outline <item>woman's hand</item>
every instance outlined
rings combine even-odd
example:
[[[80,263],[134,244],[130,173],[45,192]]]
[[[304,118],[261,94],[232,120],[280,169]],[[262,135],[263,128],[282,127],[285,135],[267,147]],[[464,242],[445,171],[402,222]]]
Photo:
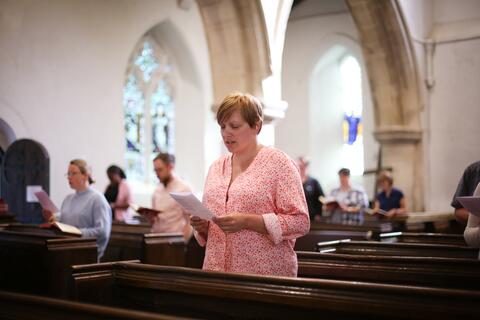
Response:
[[[55,221],[55,219],[54,214],[50,211],[46,209],[44,209],[42,210],[42,214],[43,216],[45,221],[51,223]]]
[[[197,231],[202,237],[206,238],[208,234],[209,221],[205,220],[195,216],[191,216],[190,221],[190,223],[196,232]]]
[[[216,217],[212,220],[225,232],[236,232],[245,229],[247,226],[247,216],[249,215],[238,213],[233,213],[228,215],[220,217]]]

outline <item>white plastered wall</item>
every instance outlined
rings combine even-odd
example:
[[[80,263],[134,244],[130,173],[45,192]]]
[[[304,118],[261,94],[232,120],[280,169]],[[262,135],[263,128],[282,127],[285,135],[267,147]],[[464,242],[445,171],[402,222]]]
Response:
[[[107,182],[105,170],[112,163],[123,164],[124,143],[123,124],[122,91],[128,59],[135,45],[142,35],[153,27],[168,20],[183,44],[184,54],[174,56],[179,69],[178,97],[176,101],[177,113],[176,148],[178,173],[188,179],[196,190],[202,189],[206,165],[205,160],[210,141],[204,139],[204,133],[211,124],[210,108],[212,101],[211,77],[208,51],[201,18],[194,1],[188,10],[178,8],[176,0],[108,1],[80,0],[65,1],[61,0],[20,0],[0,2],[0,99],[0,117],[10,125],[18,138],[31,138],[43,144],[50,154],[51,171],[51,193],[54,201],[59,204],[70,190],[64,176],[69,160],[80,157],[90,161],[97,182],[95,188],[103,192]],[[139,200],[144,204],[150,198],[144,197]]]
[[[422,88],[424,109],[422,117],[425,145],[425,209],[430,210],[452,210],[450,203],[463,170],[471,163],[480,160],[480,127],[477,122],[480,117],[480,54],[480,2],[473,0],[452,1],[440,0],[402,0],[400,3],[411,34],[417,58]],[[432,53],[427,53],[425,41],[430,39],[434,44]],[[431,69],[426,68],[430,62]]]

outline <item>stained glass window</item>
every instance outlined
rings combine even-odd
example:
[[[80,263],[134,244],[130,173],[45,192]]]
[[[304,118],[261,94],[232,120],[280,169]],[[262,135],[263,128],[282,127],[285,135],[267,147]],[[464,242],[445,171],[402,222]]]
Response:
[[[361,74],[361,69],[357,60],[349,54],[341,60],[340,65],[342,96],[342,102],[344,114],[343,127],[343,142],[344,140],[342,159],[343,157],[343,165],[351,170],[352,174],[358,175],[363,174],[364,168],[364,151],[362,129],[362,114],[363,104]]]
[[[123,103],[125,118],[125,135],[126,151],[125,155],[126,167],[126,172],[129,179],[148,183],[156,181],[150,163],[159,152],[166,152],[174,154],[174,119],[175,112],[173,96],[172,77],[173,68],[166,53],[162,47],[152,39],[145,37],[132,56],[123,92]]]

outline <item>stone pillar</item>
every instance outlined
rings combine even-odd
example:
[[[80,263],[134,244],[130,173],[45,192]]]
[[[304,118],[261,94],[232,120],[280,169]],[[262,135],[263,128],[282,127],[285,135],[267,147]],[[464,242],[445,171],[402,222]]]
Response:
[[[424,179],[422,150],[421,146],[422,134],[421,130],[400,126],[379,127],[374,133],[375,138],[381,144],[382,160],[382,166],[387,167],[392,167],[395,186],[402,190],[406,196],[408,209],[414,211],[424,211],[423,194],[423,181]]]

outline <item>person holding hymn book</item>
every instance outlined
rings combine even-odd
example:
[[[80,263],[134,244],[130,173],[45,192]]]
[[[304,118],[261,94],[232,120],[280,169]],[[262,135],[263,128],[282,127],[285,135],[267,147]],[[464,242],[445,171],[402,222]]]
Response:
[[[63,202],[59,213],[55,213],[50,210],[44,209],[43,214],[46,221],[51,223],[57,221],[77,227],[81,232],[83,237],[91,237],[96,238],[98,249],[98,261],[102,257],[109,240],[111,228],[111,209],[103,194],[102,194],[89,186],[95,181],[91,178],[91,172],[85,160],[77,159],[70,161],[66,175],[70,186],[76,192],[67,196]]]
[[[472,196],[475,190],[480,182],[480,160],[469,165],[464,171],[462,177],[461,177],[454,195],[452,200],[451,205],[455,210],[455,216],[458,222],[462,223],[464,225],[466,224],[469,218],[469,213],[457,199],[457,197],[468,196]]]
[[[133,202],[131,189],[126,181],[126,176],[123,170],[119,167],[115,165],[111,165],[107,170],[107,175],[110,182],[106,189],[104,194],[113,212],[113,218],[117,221],[121,221],[128,222],[132,219],[134,214],[132,209],[130,208],[129,204]]]
[[[377,180],[377,185],[383,190],[377,194],[374,207],[371,211],[374,214],[379,214],[388,218],[391,218],[405,216],[407,215],[406,206],[406,198],[403,193],[403,192],[393,186],[393,178],[390,172],[386,171],[382,171],[379,176]]]
[[[153,163],[155,172],[160,182],[153,195],[152,200],[152,207],[155,212],[150,209],[143,208],[143,213],[146,214],[152,224],[152,232],[158,233],[179,232],[183,233],[185,240],[188,241],[192,235],[192,228],[189,222],[189,216],[179,204],[170,196],[169,192],[191,192],[191,187],[183,180],[174,173],[175,159],[174,155],[166,153],[160,153],[154,158]]]
[[[340,187],[333,189],[327,198],[323,199],[325,209],[329,214],[329,221],[335,223],[359,223],[363,222],[363,214],[368,205],[368,197],[363,189],[352,185],[350,179],[350,170],[347,168],[343,168],[338,171]]]
[[[211,165],[206,179],[203,197],[203,205],[215,215],[211,222],[192,215],[191,223],[195,230],[195,237],[200,245],[206,247],[203,269],[219,271],[295,277],[297,273],[297,259],[294,249],[295,239],[304,235],[309,231],[310,225],[307,205],[298,168],[293,160],[280,150],[258,144],[257,137],[262,127],[263,119],[262,107],[259,100],[250,94],[234,93],[227,96],[222,102],[217,112],[217,121],[220,126],[222,139],[229,153],[220,157]]]
[[[480,181],[476,187],[474,193],[473,191],[473,196],[465,196],[457,197],[455,200],[461,203],[462,207],[468,212],[468,220],[467,225],[464,231],[464,238],[468,246],[480,248]]]

